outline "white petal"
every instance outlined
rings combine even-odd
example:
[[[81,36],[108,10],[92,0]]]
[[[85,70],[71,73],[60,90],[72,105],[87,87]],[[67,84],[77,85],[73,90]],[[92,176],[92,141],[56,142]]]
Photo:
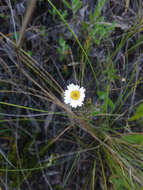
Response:
[[[70,97],[71,92],[68,90],[66,90],[64,94],[64,97]]]
[[[75,108],[79,105],[78,104],[76,101],[71,101],[70,105]]]
[[[80,91],[81,93],[85,93],[85,89],[82,87],[81,86]]]
[[[70,103],[70,99],[66,98],[65,97],[64,101],[67,105],[68,104]]]
[[[69,85],[67,87],[68,90],[73,89],[75,85],[73,83]]]

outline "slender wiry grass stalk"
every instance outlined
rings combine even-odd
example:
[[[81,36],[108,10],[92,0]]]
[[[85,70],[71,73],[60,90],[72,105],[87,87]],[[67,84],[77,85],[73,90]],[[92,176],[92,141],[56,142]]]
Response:
[[[26,13],[26,14],[22,27],[18,41],[16,47],[17,45],[17,49],[18,48],[21,46],[24,34],[28,23],[34,10],[36,2],[36,0],[31,0],[29,4],[28,9]]]

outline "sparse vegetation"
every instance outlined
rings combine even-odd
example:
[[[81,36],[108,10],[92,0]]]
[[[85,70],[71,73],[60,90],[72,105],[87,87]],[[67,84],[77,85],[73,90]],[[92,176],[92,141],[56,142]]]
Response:
[[[5,190],[28,190],[39,189],[60,190],[64,189],[79,190],[143,190],[143,122],[143,103],[142,92],[143,88],[142,47],[142,27],[143,23],[142,14],[143,4],[141,0],[67,0],[55,1],[32,0],[29,5],[26,1],[9,0],[5,2],[0,0],[0,119],[0,189]],[[83,106],[75,109],[65,104],[63,98],[63,91],[72,83],[86,88],[86,98]]]

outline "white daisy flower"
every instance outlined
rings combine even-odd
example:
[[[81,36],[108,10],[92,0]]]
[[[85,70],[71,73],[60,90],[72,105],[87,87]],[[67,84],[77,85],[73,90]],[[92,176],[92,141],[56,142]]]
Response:
[[[84,88],[77,85],[71,84],[67,86],[67,90],[64,91],[64,101],[66,104],[70,104],[71,107],[76,108],[78,105],[79,107],[82,106],[85,96],[85,90]]]

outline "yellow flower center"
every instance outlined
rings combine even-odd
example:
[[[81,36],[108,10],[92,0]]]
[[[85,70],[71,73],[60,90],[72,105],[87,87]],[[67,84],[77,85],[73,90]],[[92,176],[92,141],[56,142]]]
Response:
[[[74,91],[72,91],[71,94],[71,98],[75,100],[78,100],[80,97],[80,92],[76,90]]]

